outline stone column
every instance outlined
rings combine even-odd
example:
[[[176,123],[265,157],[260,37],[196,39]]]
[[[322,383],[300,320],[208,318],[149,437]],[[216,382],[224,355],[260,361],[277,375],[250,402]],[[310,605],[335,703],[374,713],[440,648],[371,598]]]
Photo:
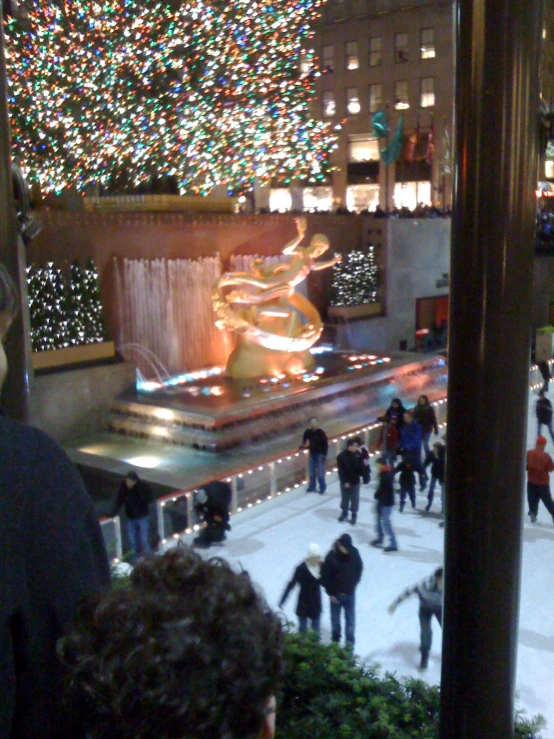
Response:
[[[530,333],[537,152],[538,75],[542,12],[542,0],[457,0],[455,4],[457,60],[456,77],[456,137],[452,237],[448,409],[448,451],[445,559],[445,613],[442,656],[441,739],[509,739],[513,734],[521,549],[522,505],[530,349]]]

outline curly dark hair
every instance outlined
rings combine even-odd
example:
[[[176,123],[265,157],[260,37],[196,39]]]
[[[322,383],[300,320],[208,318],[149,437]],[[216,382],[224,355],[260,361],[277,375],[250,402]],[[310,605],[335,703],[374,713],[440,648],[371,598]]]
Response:
[[[178,547],[160,557],[149,556],[139,562],[131,575],[131,588],[96,597],[81,607],[73,632],[60,641],[58,651],[67,668],[66,693],[69,710],[80,718],[89,737],[98,739],[258,739],[264,726],[268,699],[277,692],[282,666],[283,633],[280,621],[254,587],[247,572],[236,573],[226,561],[216,558],[205,560],[190,549]]]

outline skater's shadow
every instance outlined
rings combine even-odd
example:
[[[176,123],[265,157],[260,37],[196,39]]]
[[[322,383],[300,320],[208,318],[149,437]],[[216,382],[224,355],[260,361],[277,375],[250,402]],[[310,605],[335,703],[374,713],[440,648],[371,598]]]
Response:
[[[554,541],[554,531],[551,529],[546,529],[542,528],[540,525],[541,524],[533,526],[533,528],[525,527],[523,534],[523,538],[524,542],[534,543],[540,540],[545,540]]]
[[[554,653],[554,637],[545,635],[528,629],[520,629],[518,638],[519,644],[534,649]]]
[[[225,545],[225,549],[230,556],[238,557],[252,554],[266,547],[263,542],[252,537],[241,537],[243,538],[232,539],[228,539]],[[216,550],[216,547],[211,547],[210,552]]]
[[[363,657],[364,662],[372,664],[376,663],[381,665],[389,662],[391,658],[395,658],[408,665],[413,666],[418,664],[420,659],[420,654],[419,649],[414,642],[397,642],[387,650],[373,651]]]
[[[442,564],[443,560],[443,556],[441,552],[425,547],[412,546],[411,548],[407,549],[400,548],[397,556],[401,556],[412,561],[430,563],[438,565]]]

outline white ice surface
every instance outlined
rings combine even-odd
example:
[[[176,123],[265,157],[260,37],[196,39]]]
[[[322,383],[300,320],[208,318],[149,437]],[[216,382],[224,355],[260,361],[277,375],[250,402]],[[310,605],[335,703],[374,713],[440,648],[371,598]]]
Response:
[[[398,553],[387,554],[368,545],[375,535],[373,504],[376,474],[373,470],[371,485],[361,487],[360,510],[356,526],[336,522],[340,512],[338,483],[331,484],[324,496],[295,491],[232,519],[233,527],[225,546],[210,549],[208,554],[222,556],[247,570],[263,591],[269,603],[276,608],[285,587],[295,568],[305,557],[308,544],[313,541],[320,545],[324,555],[337,537],[344,532],[351,534],[364,562],[364,575],[357,591],[356,612],[356,653],[363,659],[380,664],[383,669],[401,676],[423,676],[417,669],[419,658],[419,629],[417,596],[403,603],[391,617],[386,608],[406,587],[429,575],[443,560],[443,529],[439,527],[440,491],[436,488],[433,509],[429,515],[420,513],[426,504],[426,491],[417,495],[417,511],[413,512],[408,504],[403,514],[395,511],[392,519],[399,546]],[[554,619],[554,525],[545,508],[540,503],[538,523],[530,524],[523,495],[524,514],[523,560],[517,678],[518,707],[525,709],[529,717],[541,712],[549,723],[542,735],[547,739],[554,739]],[[441,650],[441,630],[435,620],[433,626],[434,639],[428,669],[422,678],[432,684],[440,682]],[[536,432],[535,408],[536,394],[529,395],[528,447],[533,446]],[[322,640],[330,641],[330,621],[328,600],[325,596],[322,618]],[[283,612],[295,623],[296,590],[288,599]],[[547,451],[554,455],[553,444],[549,438]]]

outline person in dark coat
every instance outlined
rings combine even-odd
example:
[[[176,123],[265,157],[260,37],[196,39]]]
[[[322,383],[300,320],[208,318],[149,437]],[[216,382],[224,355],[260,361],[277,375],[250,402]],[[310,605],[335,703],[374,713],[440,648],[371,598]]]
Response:
[[[413,415],[413,420],[421,426],[422,432],[422,440],[425,457],[430,453],[429,443],[432,431],[434,431],[436,437],[439,433],[437,420],[435,411],[433,407],[430,403],[427,395],[421,395],[412,411]]]
[[[206,548],[213,544],[223,542],[226,537],[226,532],[232,530],[229,523],[230,517],[229,511],[232,497],[232,490],[228,483],[221,481],[213,481],[206,484],[196,495],[196,512],[206,525],[193,543],[197,546]]]
[[[441,489],[441,514],[444,514],[444,493],[445,473],[446,451],[444,446],[441,442],[436,442],[427,456],[424,464],[424,468],[431,467],[431,478],[428,495],[428,503],[425,509],[426,513],[430,511],[433,502],[435,485],[438,481]]]
[[[358,442],[358,449],[362,459],[363,466],[362,481],[364,485],[370,484],[371,478],[370,453],[368,448],[365,443],[362,437],[356,437]]]
[[[136,561],[137,557],[151,552],[151,548],[149,536],[149,506],[153,498],[152,490],[146,482],[140,479],[135,471],[130,471],[120,485],[117,498],[111,516],[115,517],[124,506],[126,517],[127,534],[131,551],[131,562]]]
[[[536,404],[537,430],[537,436],[541,436],[541,429],[543,424],[546,425],[550,433],[551,438],[554,442],[554,433],[552,427],[552,422],[553,410],[552,405],[549,399],[545,397],[545,391],[541,389],[538,393],[539,397]]]
[[[379,433],[377,448],[381,451],[381,455],[386,459],[389,465],[393,466],[395,462],[400,442],[400,434],[398,424],[398,420],[396,416],[392,416],[389,421],[384,421]]]
[[[310,422],[309,426],[304,432],[301,447],[309,449],[308,464],[308,476],[309,476],[307,492],[316,492],[316,479],[319,486],[319,493],[324,494],[326,490],[325,463],[328,451],[328,441],[327,436],[323,430],[319,427],[317,419],[313,418]]]
[[[399,432],[399,434],[404,423],[404,414],[406,413],[406,409],[403,404],[400,398],[394,398],[386,412],[380,417],[377,420],[387,423],[391,421],[391,419],[395,418]]]
[[[550,367],[548,361],[543,360],[538,363],[538,367],[544,381],[543,388],[542,387],[543,392],[548,392],[549,383],[552,378],[550,371]]]
[[[354,646],[355,638],[355,590],[360,581],[363,570],[363,564],[358,549],[353,546],[351,536],[344,533],[334,544],[324,561],[321,571],[321,583],[330,597],[330,604],[332,631],[332,638],[334,642],[340,642],[341,636],[341,612],[344,608],[345,618],[345,636],[347,645]]]
[[[403,461],[410,463],[414,471],[419,474],[420,490],[424,490],[426,486],[427,477],[422,467],[421,458],[422,432],[421,426],[414,420],[412,412],[408,411],[404,414],[404,424],[401,430],[400,442]]]
[[[358,438],[352,437],[347,442],[347,447],[337,457],[337,463],[341,494],[341,514],[338,520],[340,522],[347,520],[349,507],[351,512],[351,517],[350,522],[353,526],[357,520],[357,515],[359,504],[360,476],[362,478],[364,471],[363,459],[358,450]]]
[[[0,738],[58,739],[64,737],[79,739],[84,735],[70,723],[60,699],[62,688],[62,665],[56,655],[56,644],[70,626],[81,599],[110,589],[110,573],[107,555],[97,515],[92,502],[74,465],[56,442],[42,431],[9,419],[0,412],[0,591]],[[8,370],[3,344],[15,313],[18,300],[14,285],[4,267],[0,264],[0,389]]]
[[[412,505],[412,509],[416,509],[415,475],[410,463],[402,461],[393,471],[393,475],[399,472],[400,500],[399,511],[402,513],[404,509],[406,497],[408,496]]]
[[[379,480],[378,487],[374,496],[377,503],[376,507],[377,527],[377,538],[370,543],[375,547],[383,547],[385,534],[389,536],[389,545],[383,550],[386,552],[392,552],[398,549],[394,532],[391,523],[391,517],[394,506],[394,496],[393,475],[391,467],[387,464],[385,460],[381,459],[378,463],[379,467]]]
[[[308,628],[308,620],[310,621],[311,629],[320,635],[320,619],[322,607],[320,581],[321,573],[321,550],[317,544],[311,543],[308,548],[308,556],[295,570],[294,575],[286,587],[278,606],[282,608],[294,587],[298,584],[300,589],[297,603],[296,612],[299,622],[299,633],[305,633]]]

